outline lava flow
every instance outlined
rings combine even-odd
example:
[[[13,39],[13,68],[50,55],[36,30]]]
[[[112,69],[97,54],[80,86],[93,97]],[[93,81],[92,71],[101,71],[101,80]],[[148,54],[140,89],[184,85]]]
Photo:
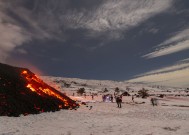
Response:
[[[54,88],[48,85],[40,79],[33,73],[29,70],[24,68],[14,67],[9,65],[3,64],[0,63],[0,112],[0,116],[13,116],[17,117],[21,115],[36,114],[38,114],[44,112],[52,112],[57,111],[61,109],[76,109],[79,105],[73,100],[59,91],[58,91]]]
[[[36,93],[41,96],[44,96],[45,98],[46,95],[54,97],[62,101],[63,102],[65,107],[68,106],[74,106],[72,107],[79,106],[75,103],[69,103],[68,98],[69,97],[63,96],[63,94],[57,91],[53,88],[46,84],[41,80],[34,74],[28,73],[28,71],[24,70],[21,74],[27,81],[28,83],[26,87],[30,89],[31,91]],[[64,107],[61,105],[59,105],[60,110],[62,108]]]

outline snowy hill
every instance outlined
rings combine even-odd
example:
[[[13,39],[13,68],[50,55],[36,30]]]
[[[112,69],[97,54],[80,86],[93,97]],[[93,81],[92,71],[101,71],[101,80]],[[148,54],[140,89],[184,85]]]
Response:
[[[11,134],[20,135],[22,134],[27,135],[32,135],[36,134],[41,135],[101,135],[126,135],[124,134],[133,135],[179,135],[188,135],[189,131],[188,127],[189,115],[189,97],[186,90],[180,88],[157,86],[152,86],[144,84],[123,82],[110,81],[90,80],[86,80],[73,78],[69,78],[55,77],[45,76],[47,77],[41,77],[44,81],[53,86],[57,88],[62,92],[67,94],[69,96],[76,92],[80,88],[85,88],[88,96],[74,96],[82,99],[95,101],[93,102],[89,102],[85,105],[81,105],[78,110],[61,110],[57,112],[52,112],[44,113],[37,115],[33,115],[23,116],[15,118],[9,117],[0,117],[1,124],[0,125],[0,134],[5,135],[13,135]],[[162,94],[166,94],[165,98],[156,97],[159,102],[158,106],[152,106],[150,101],[151,97],[153,97],[157,95],[155,95],[144,99],[139,97],[135,97],[134,103],[129,96],[123,96],[122,108],[118,108],[115,100],[112,102],[102,102],[102,92],[106,87],[108,91],[107,93],[112,93],[117,86],[121,90],[128,90],[131,95],[135,93],[139,90],[143,88],[148,89],[150,93]],[[92,100],[90,94],[93,93],[98,93],[98,95],[94,97],[94,100]],[[175,96],[179,94],[181,96]]]
[[[40,77],[46,82],[54,87],[58,89],[62,92],[66,92],[70,94],[73,92],[75,92],[80,88],[85,88],[86,93],[87,92],[96,93],[102,93],[106,87],[109,93],[113,93],[114,92],[116,87],[118,87],[120,91],[125,92],[123,91],[133,92],[135,93],[144,88],[144,89],[149,90],[149,92],[171,92],[176,92],[176,93],[185,91],[187,90],[186,88],[172,87],[157,85],[151,85],[143,83],[135,83],[123,81],[122,82],[107,80],[88,80],[76,78],[69,78],[59,77],[45,76]],[[67,85],[69,86],[66,86]]]

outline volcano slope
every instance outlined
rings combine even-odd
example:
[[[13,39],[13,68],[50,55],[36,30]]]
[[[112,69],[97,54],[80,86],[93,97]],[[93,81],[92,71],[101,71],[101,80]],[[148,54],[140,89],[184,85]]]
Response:
[[[30,114],[37,114],[42,112],[57,111],[61,109],[74,109],[78,107],[79,105],[74,101],[62,93],[60,92],[48,85],[40,79],[33,73],[27,69],[23,68],[14,67],[4,64],[0,64],[0,116],[14,116],[16,117],[21,115],[21,114],[25,115]]]

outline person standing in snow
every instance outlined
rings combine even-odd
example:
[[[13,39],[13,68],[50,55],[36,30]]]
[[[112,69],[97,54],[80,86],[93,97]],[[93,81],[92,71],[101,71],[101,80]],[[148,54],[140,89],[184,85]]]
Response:
[[[121,96],[117,96],[116,98],[116,102],[118,106],[118,108],[121,108],[122,98]]]
[[[156,107],[158,103],[156,98],[151,98],[151,102],[154,107],[156,104]]]
[[[104,103],[104,95],[102,95],[102,100]]]
[[[110,99],[113,104],[113,95],[112,96],[111,94]]]
[[[134,103],[134,95],[132,95],[132,100]]]

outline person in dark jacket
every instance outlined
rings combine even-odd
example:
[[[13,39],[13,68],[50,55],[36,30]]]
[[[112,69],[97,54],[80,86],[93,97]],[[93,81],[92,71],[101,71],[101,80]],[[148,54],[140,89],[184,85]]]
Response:
[[[132,95],[132,100],[134,103],[134,95]]]
[[[110,96],[110,100],[113,104],[113,95]]]
[[[118,108],[121,108],[122,98],[119,96],[116,97],[116,102],[118,106]]]

